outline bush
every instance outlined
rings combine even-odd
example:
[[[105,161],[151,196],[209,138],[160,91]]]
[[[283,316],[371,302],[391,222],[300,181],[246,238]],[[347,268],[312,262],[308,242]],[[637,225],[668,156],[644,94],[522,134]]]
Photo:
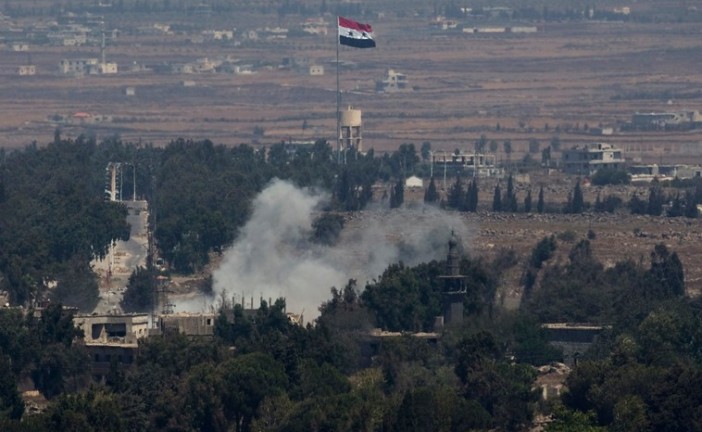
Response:
[[[570,243],[574,241],[577,237],[577,236],[575,232],[571,230],[567,230],[565,231],[557,234],[557,238],[561,241]]]
[[[335,244],[343,228],[344,224],[343,216],[333,213],[324,213],[312,223],[313,231],[311,239],[313,242],[327,245],[331,245]]]
[[[601,168],[592,176],[591,181],[593,185],[601,186],[606,185],[624,185],[630,183],[630,176],[623,170],[607,168]]]
[[[595,204],[595,211],[601,213],[605,212],[610,213],[614,213],[618,209],[623,206],[623,201],[620,197],[612,195],[608,195],[601,201],[598,200]]]

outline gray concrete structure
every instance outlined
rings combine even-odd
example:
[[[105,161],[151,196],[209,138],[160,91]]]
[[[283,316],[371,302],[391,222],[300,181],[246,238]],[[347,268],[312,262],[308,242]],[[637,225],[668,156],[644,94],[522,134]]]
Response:
[[[214,329],[215,317],[214,313],[175,313],[173,314],[159,315],[156,319],[156,323],[160,332],[165,334],[170,332],[183,334],[189,336],[214,336]]]
[[[86,346],[91,345],[105,345],[109,344],[130,345],[136,345],[139,339],[147,337],[149,333],[149,314],[96,315],[80,315],[73,318],[74,325],[84,331],[84,339]]]
[[[562,163],[566,174],[585,175],[591,175],[601,168],[618,169],[623,169],[625,166],[625,160],[620,149],[612,145],[604,143],[590,143],[584,145],[573,147],[562,152]]]

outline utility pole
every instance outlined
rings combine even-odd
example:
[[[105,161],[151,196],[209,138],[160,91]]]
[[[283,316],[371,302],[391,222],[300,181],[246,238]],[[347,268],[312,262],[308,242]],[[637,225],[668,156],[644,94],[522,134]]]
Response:
[[[136,166],[134,162],[132,163],[133,171],[133,201],[136,201]]]

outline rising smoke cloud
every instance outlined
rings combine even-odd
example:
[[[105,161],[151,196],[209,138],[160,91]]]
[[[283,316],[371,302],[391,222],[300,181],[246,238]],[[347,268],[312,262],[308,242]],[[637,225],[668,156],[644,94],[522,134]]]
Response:
[[[338,243],[332,247],[309,242],[312,222],[329,197],[325,193],[305,188],[298,188],[288,182],[275,179],[254,199],[252,217],[242,229],[236,242],[226,251],[219,268],[213,272],[214,290],[218,298],[223,294],[239,303],[243,296],[248,306],[253,296],[257,308],[259,297],[264,299],[284,297],[289,311],[299,312],[303,311],[307,320],[316,318],[320,304],[329,299],[331,287],[343,288],[350,278],[357,279],[360,289],[369,281],[378,277],[388,265],[402,261],[409,266],[445,257],[448,239],[452,230],[466,242],[471,238],[471,229],[460,215],[429,207],[388,211],[378,209],[353,214],[353,219],[346,224]]]

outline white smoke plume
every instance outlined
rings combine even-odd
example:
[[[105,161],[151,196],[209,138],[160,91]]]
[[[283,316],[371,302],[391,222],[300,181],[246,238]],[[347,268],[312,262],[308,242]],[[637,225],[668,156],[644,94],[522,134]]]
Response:
[[[363,288],[366,282],[378,277],[388,265],[402,261],[409,266],[446,257],[448,237],[453,229],[465,243],[471,239],[471,229],[459,214],[446,212],[432,207],[386,211],[380,210],[355,213],[347,223],[336,246],[325,246],[311,243],[312,222],[329,196],[310,189],[300,189],[287,182],[275,179],[254,199],[252,217],[242,229],[236,242],[226,251],[220,266],[213,274],[215,295],[219,297],[224,293],[238,303],[244,298],[248,307],[253,296],[257,308],[261,297],[265,300],[284,297],[289,311],[300,313],[304,310],[305,320],[314,319],[318,314],[318,307],[331,297],[330,291],[332,287],[342,288],[352,278],[357,280],[359,288]]]

